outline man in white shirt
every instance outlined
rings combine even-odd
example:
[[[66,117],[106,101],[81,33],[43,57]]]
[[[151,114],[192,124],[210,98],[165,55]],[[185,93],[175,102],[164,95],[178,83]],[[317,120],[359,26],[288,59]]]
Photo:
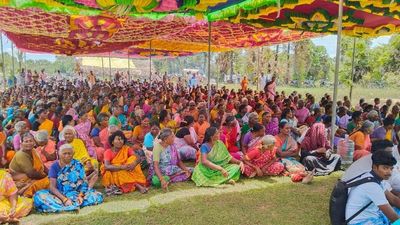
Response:
[[[267,78],[264,74],[265,73],[261,72],[261,76],[259,77],[258,84],[258,90],[261,91],[259,90],[264,90],[265,84],[266,86]]]
[[[390,203],[397,197],[390,193],[390,185],[381,181],[390,179],[390,177],[394,166],[397,163],[390,151],[375,151],[372,155],[372,170],[362,175],[359,179],[367,177],[373,177],[377,182],[369,182],[350,188],[346,208],[346,220],[353,216],[355,214],[361,209],[369,204],[370,205],[348,223],[350,225],[364,225],[368,224],[381,225],[389,224],[387,221],[400,223],[400,217],[392,207]]]

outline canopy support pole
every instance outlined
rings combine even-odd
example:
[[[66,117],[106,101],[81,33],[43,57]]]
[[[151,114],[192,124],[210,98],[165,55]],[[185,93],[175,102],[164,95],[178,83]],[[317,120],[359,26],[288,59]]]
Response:
[[[286,77],[285,84],[288,84],[289,83],[290,75],[290,50],[291,44],[289,41],[288,45],[287,54],[287,72]]]
[[[14,78],[15,76],[15,67],[14,52],[14,45],[12,41],[11,44],[11,48],[12,64],[12,79],[15,80]],[[15,83],[14,85],[16,85]]]
[[[5,71],[5,59],[4,55],[3,42],[3,35],[1,31],[0,33],[0,45],[1,51],[2,61],[2,65],[3,81],[4,91],[6,90],[7,86],[6,76]]]
[[[128,50],[128,83],[132,82],[131,81],[130,70],[130,62],[129,49]]]
[[[352,100],[353,84],[355,73],[354,69],[355,53],[356,41],[356,37],[354,37],[353,39],[353,43],[352,60],[352,68],[351,72],[352,70],[351,78],[350,91],[349,96],[351,102]]]
[[[150,46],[149,61],[150,74],[149,81],[151,85],[152,77],[152,42],[150,39],[150,44],[149,48]]]
[[[104,57],[101,57],[102,69],[102,75],[103,81],[105,79],[104,68]]]
[[[339,76],[340,56],[341,42],[342,26],[343,6],[343,0],[339,0],[338,21],[337,42],[336,50],[335,67],[334,85],[333,98],[332,110],[331,133],[331,144],[332,150],[334,147],[334,141],[335,135],[334,128],[336,123],[336,119],[337,111],[336,113],[337,107],[337,96]]]
[[[211,77],[211,23],[212,22],[208,21],[208,49],[207,68],[207,85],[208,93],[207,98],[208,118],[208,122],[210,122],[210,118],[211,102],[211,85],[210,81]]]
[[[109,73],[110,83],[112,80],[112,75],[111,60],[111,55],[109,52]]]
[[[208,89],[208,96],[207,100],[208,108],[209,109],[208,112],[210,112],[211,108],[211,85],[210,81],[211,75],[211,63],[210,65],[211,57],[211,23],[212,22],[208,21],[208,66],[207,74],[208,80],[208,85],[207,83]],[[208,120],[210,120],[210,116],[208,116]]]

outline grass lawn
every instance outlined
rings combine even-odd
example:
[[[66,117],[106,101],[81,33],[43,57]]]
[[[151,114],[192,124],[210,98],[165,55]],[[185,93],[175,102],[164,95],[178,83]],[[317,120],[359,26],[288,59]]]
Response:
[[[328,208],[328,201],[333,185],[342,173],[337,172],[329,176],[316,178],[311,185],[306,185],[290,182],[288,178],[264,178],[255,180],[243,179],[234,187],[216,188],[212,189],[202,188],[196,188],[192,182],[171,185],[170,193],[164,193],[160,190],[153,190],[147,195],[142,195],[135,193],[113,198],[106,198],[106,202],[122,200],[116,207],[125,208],[124,202],[137,201],[143,199],[152,199],[150,206],[144,210],[128,210],[121,212],[116,212],[100,206],[92,207],[97,209],[83,215],[74,215],[60,219],[49,219],[46,224],[71,225],[75,224],[96,225],[116,224],[121,225],[135,224],[158,225],[177,225],[182,224],[199,225],[222,224],[242,224],[305,225],[329,225]],[[161,200],[170,198],[181,191],[196,192],[210,191],[209,194],[198,196],[179,197],[164,204],[153,204]],[[251,182],[265,185],[261,187],[249,189],[242,188],[253,185]],[[231,191],[235,189],[243,189],[242,191]]]

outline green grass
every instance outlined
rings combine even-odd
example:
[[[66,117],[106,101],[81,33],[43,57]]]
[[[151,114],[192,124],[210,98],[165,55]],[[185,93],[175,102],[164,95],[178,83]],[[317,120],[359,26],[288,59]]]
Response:
[[[199,225],[222,224],[253,224],[296,225],[300,224],[309,225],[322,225],[329,224],[328,209],[329,195],[334,183],[342,173],[338,172],[326,177],[316,177],[312,184],[306,185],[290,182],[288,178],[266,178],[258,179],[259,183],[269,183],[264,187],[241,192],[230,192],[218,195],[218,191],[223,191],[224,187],[214,189],[194,188],[194,184],[190,182],[172,185],[169,191],[173,193],[182,190],[190,190],[199,191],[210,190],[210,194],[196,197],[179,198],[167,204],[151,205],[147,210],[141,211],[136,210],[114,213],[104,210],[97,210],[83,216],[77,215],[55,220],[48,221],[47,225],[54,224],[64,225],[82,224],[89,225],[93,224],[100,225],[112,224],[125,225],[131,224],[162,225],[177,225],[182,224]],[[134,193],[114,198],[107,199],[107,201],[126,200],[137,200],[160,196],[159,199],[168,198],[161,190],[152,190],[147,196]],[[243,179],[233,188],[242,189],[241,183],[245,183],[250,179]]]

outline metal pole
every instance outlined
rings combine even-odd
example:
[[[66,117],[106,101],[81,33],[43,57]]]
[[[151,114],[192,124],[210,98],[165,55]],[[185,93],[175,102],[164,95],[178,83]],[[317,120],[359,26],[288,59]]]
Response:
[[[276,46],[275,61],[275,72],[277,76],[278,61],[279,48],[279,44],[277,45]]]
[[[287,58],[287,77],[285,83],[287,84],[289,83],[290,71],[290,42],[288,43]]]
[[[104,59],[105,58],[101,57],[102,69],[102,75],[103,81],[105,79],[104,70]]]
[[[353,43],[352,60],[352,68],[351,72],[352,70],[351,78],[350,91],[349,96],[351,102],[352,100],[352,98],[353,84],[355,72],[354,69],[355,53],[356,41],[356,37],[354,37],[353,39]]]
[[[12,77],[10,77],[14,80],[12,81],[16,80],[14,79],[15,73],[15,67],[14,52],[14,45],[12,41],[11,43],[11,48],[12,64]]]
[[[332,150],[334,147],[334,140],[335,134],[334,129],[336,122],[337,97],[338,85],[339,72],[340,60],[341,39],[342,29],[342,25],[343,5],[343,0],[339,0],[338,21],[337,41],[336,52],[335,66],[334,87],[333,98],[332,111],[332,115],[331,136],[331,144]]]
[[[207,70],[208,76],[208,96],[207,100],[208,108],[209,109],[208,112],[210,112],[211,108],[210,109],[211,103],[211,86],[210,82],[211,74],[211,62],[210,64],[211,58],[211,23],[209,20],[208,25],[208,72]],[[208,116],[208,120],[210,120],[210,116]]]
[[[132,82],[131,81],[130,70],[130,62],[129,49],[128,50],[128,83]]]
[[[111,55],[109,52],[109,73],[110,83],[112,80],[112,75],[111,60]]]
[[[2,67],[3,79],[4,91],[6,90],[7,86],[6,76],[5,71],[5,60],[3,46],[3,35],[1,31],[0,34],[0,45],[1,49],[2,63]]]
[[[152,75],[152,42],[150,39],[150,47],[149,45],[150,49],[149,58],[149,64],[150,74],[149,81],[151,85]]]

